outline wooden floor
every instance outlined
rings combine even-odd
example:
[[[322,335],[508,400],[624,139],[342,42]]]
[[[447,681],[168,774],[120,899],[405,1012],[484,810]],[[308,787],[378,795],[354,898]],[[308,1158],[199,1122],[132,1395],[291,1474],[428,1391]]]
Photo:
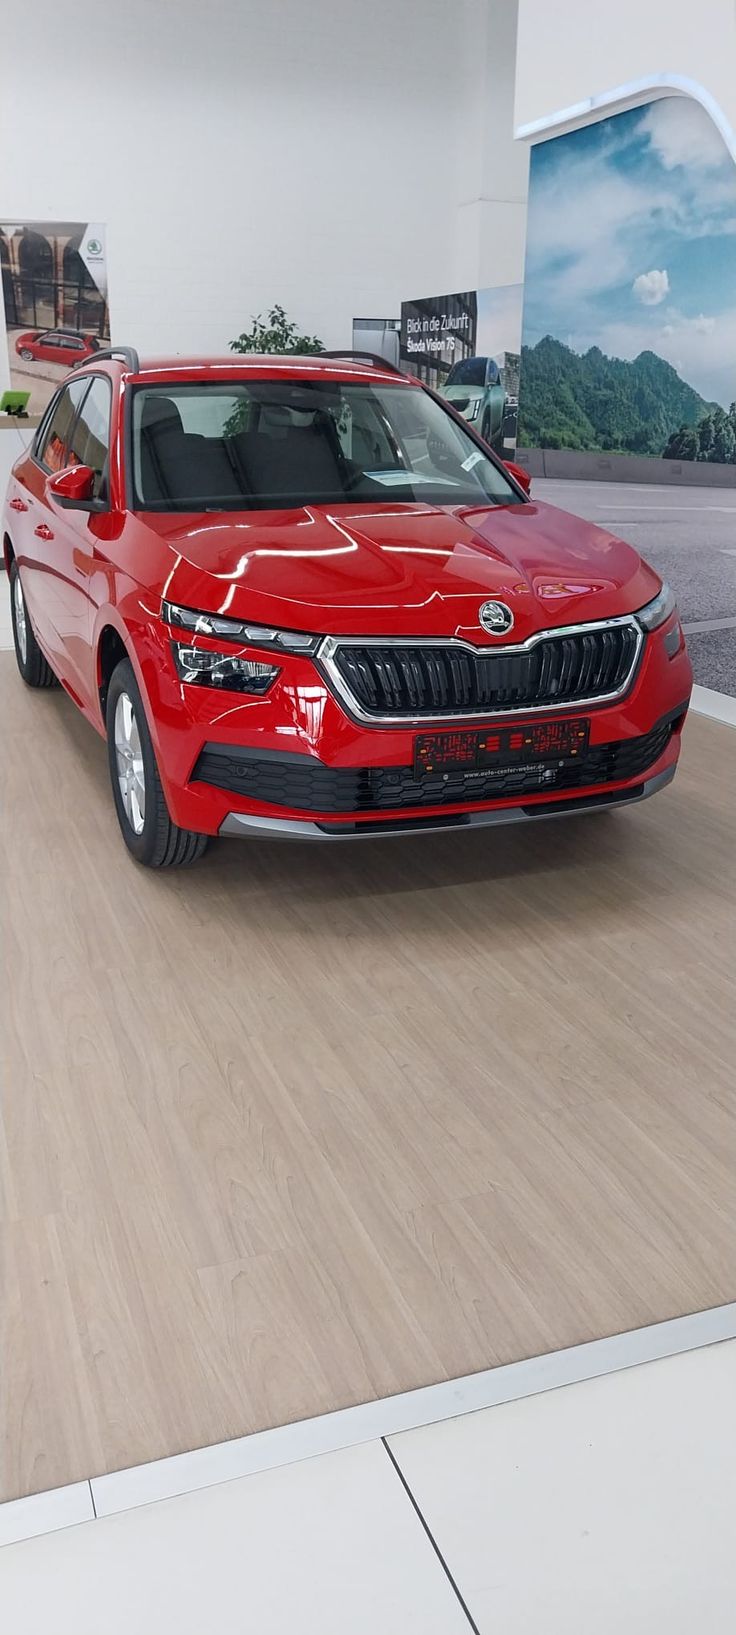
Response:
[[[123,853],[109,796],[104,748],[62,693],[31,694],[18,683],[11,654],[0,654],[4,805],[2,848],[6,967],[1,985],[6,1060],[0,1154],[2,1188],[2,1498],[7,1498],[722,1302],[736,1295],[736,1139],[734,1133],[736,854],[736,731],[693,716],[676,785],[642,808],[533,827],[328,848],[220,842],[194,871],[142,872]]]

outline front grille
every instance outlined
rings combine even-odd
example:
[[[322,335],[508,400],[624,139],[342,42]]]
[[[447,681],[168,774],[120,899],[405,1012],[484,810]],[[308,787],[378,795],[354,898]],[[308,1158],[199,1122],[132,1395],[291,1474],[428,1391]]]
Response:
[[[451,716],[556,707],[617,696],[630,681],[642,638],[634,622],[611,626],[545,634],[527,648],[476,650],[461,644],[352,645],[335,639],[327,667],[347,702],[367,717],[390,719]]]
[[[412,766],[333,769],[309,757],[296,755],[260,758],[252,752],[216,745],[207,746],[196,763],[193,778],[257,802],[303,812],[330,814],[389,811],[468,802],[478,803],[544,794],[630,780],[644,774],[665,749],[676,724],[669,718],[641,737],[590,747],[583,759],[514,767],[495,772],[461,773],[415,778]]]

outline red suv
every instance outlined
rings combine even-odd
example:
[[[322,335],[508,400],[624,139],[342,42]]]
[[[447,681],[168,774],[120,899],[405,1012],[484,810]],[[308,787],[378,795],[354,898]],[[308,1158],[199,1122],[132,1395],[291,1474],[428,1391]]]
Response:
[[[15,350],[24,361],[47,361],[70,367],[80,364],[98,351],[98,344],[94,337],[74,331],[62,330],[33,330],[18,335],[15,342]]]
[[[693,676],[672,594],[631,546],[584,521],[529,499],[526,474],[501,463],[467,424],[435,394],[382,361],[333,356],[140,361],[135,352],[102,352],[59,387],[30,450],[14,467],[2,521],[18,666],[31,687],[59,680],[107,743],[113,794],[124,839],[135,858],[150,866],[189,862],[203,852],[208,836],[361,837],[515,822],[636,802],[667,784],[674,774]]]

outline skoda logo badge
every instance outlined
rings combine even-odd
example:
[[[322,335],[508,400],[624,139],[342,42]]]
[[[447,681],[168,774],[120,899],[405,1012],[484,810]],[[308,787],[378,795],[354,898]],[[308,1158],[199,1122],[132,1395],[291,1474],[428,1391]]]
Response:
[[[480,624],[484,630],[493,635],[504,634],[512,628],[514,621],[513,613],[507,605],[498,601],[487,601],[480,607],[478,616]]]

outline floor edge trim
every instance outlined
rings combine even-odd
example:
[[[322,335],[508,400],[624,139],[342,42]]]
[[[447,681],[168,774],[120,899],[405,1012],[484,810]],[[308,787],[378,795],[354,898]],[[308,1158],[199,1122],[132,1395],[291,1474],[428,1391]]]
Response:
[[[693,686],[691,698],[691,708],[693,712],[706,716],[732,726],[736,726],[736,697],[697,684]]]
[[[130,1510],[229,1481],[502,1404],[736,1338],[736,1306],[734,1302],[447,1381],[175,1455],[56,1489],[0,1504],[0,1546]]]

